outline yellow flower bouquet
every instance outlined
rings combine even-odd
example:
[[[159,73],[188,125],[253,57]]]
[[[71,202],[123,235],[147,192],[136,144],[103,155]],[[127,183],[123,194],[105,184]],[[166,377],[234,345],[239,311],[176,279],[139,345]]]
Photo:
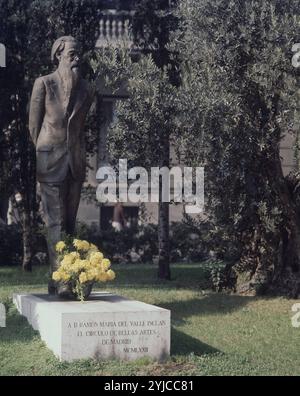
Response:
[[[71,244],[61,241],[56,244],[56,249],[60,263],[60,265],[57,271],[53,272],[52,277],[54,281],[64,283],[70,286],[74,296],[82,301],[84,301],[89,295],[95,282],[103,282],[112,281],[115,277],[114,271],[110,268],[111,264],[109,259],[105,258],[96,246],[84,240],[74,239]]]

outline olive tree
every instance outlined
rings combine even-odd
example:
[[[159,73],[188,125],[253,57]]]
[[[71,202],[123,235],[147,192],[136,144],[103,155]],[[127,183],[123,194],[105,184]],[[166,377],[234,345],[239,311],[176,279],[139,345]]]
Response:
[[[259,293],[273,290],[287,292],[295,296],[300,292],[300,247],[299,170],[285,179],[283,174],[280,155],[280,143],[283,136],[294,128],[295,110],[299,111],[299,99],[297,87],[298,71],[291,64],[293,44],[299,42],[300,10],[298,0],[286,2],[278,0],[250,0],[246,2],[237,0],[181,0],[178,14],[182,25],[172,41],[180,56],[182,68],[182,83],[180,109],[183,120],[180,145],[187,159],[191,159],[195,162],[204,161],[208,211],[213,221],[214,228],[224,246],[238,246],[236,260],[228,265],[220,278],[221,287],[231,287],[241,292]]]

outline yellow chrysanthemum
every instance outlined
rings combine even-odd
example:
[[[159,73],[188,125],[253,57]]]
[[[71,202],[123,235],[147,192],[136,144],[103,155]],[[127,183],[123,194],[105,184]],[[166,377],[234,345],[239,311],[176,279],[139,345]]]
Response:
[[[59,281],[61,280],[61,276],[59,272],[58,271],[55,271],[54,273],[53,271],[52,278],[54,281]]]
[[[84,283],[88,281],[87,274],[84,272],[82,272],[79,277],[79,281],[80,283]]]
[[[81,243],[82,241],[78,239],[74,239],[73,241],[73,245],[76,249],[80,249],[81,247]]]
[[[69,265],[73,264],[74,260],[74,257],[69,254],[67,256],[66,254],[61,262],[61,265],[71,266]]]
[[[90,246],[90,250],[98,252],[96,251],[98,251],[98,247],[95,245],[91,243]]]
[[[85,259],[80,261],[82,262],[81,263],[82,269],[88,269],[90,268],[90,264],[89,260]]]
[[[92,266],[96,267],[100,265],[103,258],[103,254],[99,252],[95,252],[90,255],[90,262]]]
[[[55,248],[57,252],[61,253],[66,247],[65,243],[63,241],[59,241],[56,245],[56,248]]]
[[[79,282],[78,294],[82,291],[83,285],[88,282],[92,283],[97,281],[102,282],[106,282],[115,279],[116,275],[110,268],[111,264],[110,260],[105,258],[97,246],[84,240],[74,239],[73,244],[76,250],[69,252],[67,249],[66,244],[62,241],[58,242],[56,246],[57,252],[62,253],[62,258],[59,269],[52,274],[53,280],[68,283],[71,279],[73,280]]]
[[[73,241],[73,245],[76,249],[79,245],[80,243],[80,240],[76,239],[74,239]]]
[[[86,260],[76,259],[74,263],[71,268],[72,272],[78,273],[79,272],[86,269],[88,261]]]
[[[66,273],[67,272],[62,272],[61,275],[61,280],[65,282],[69,281],[70,279],[70,274]]]
[[[73,251],[69,253],[69,256],[73,258],[75,260],[80,258],[80,254],[78,252],[74,251]]]
[[[88,242],[84,240],[83,242],[82,240],[82,246],[81,250],[88,251],[90,249],[90,245],[89,242]]]
[[[108,270],[106,274],[109,281],[110,281],[114,280],[116,276],[114,271],[112,270]]]
[[[87,251],[90,249],[90,245],[88,241],[82,240],[74,239],[73,243],[74,247],[76,247],[78,250]]]
[[[93,259],[100,261],[102,260],[104,256],[103,255],[101,252],[94,252],[92,253],[91,253],[90,257],[91,261]]]
[[[106,282],[108,280],[107,275],[105,272],[100,272],[98,275],[97,280],[100,282]]]
[[[89,262],[90,262],[90,266],[93,268],[97,267],[99,264],[98,260],[96,259],[90,259]]]
[[[96,275],[94,271],[88,271],[87,273],[87,277],[88,281],[94,281],[97,277],[97,273]]]
[[[103,259],[101,263],[103,270],[106,271],[110,268],[111,264],[110,260],[108,259]]]

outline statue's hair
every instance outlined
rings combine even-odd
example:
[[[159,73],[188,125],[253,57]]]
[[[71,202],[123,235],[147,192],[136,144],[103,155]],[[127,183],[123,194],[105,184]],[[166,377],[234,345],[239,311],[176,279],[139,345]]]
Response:
[[[74,37],[70,36],[62,36],[55,41],[52,47],[51,54],[51,60],[52,62],[56,62],[56,55],[60,53],[64,50],[66,41],[67,42],[72,42],[77,43],[77,41]]]

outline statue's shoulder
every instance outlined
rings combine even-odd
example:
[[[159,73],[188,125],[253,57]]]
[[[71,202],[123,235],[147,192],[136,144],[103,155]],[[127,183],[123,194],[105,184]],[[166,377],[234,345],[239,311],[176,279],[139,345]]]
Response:
[[[44,76],[39,77],[46,83],[48,83],[52,81],[57,78],[57,72],[55,72],[57,71],[53,72]]]
[[[49,74],[48,75],[40,76],[37,79],[36,77],[35,84],[38,85],[39,85],[43,83],[46,84],[50,83],[55,77],[55,72]]]

